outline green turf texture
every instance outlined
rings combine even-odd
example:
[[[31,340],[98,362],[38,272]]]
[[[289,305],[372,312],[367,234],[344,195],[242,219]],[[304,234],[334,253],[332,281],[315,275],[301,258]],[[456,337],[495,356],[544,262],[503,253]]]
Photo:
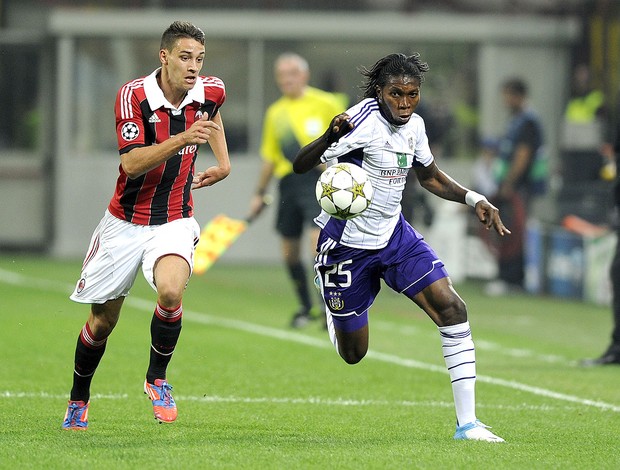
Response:
[[[149,350],[149,328],[155,296],[140,275],[128,299],[93,382],[88,432],[68,432],[60,429],[70,388],[75,344],[89,307],[71,302],[67,297],[79,274],[80,262],[51,260],[44,257],[5,254],[0,256],[0,468],[44,468],[127,469],[151,467],[180,468],[285,469],[463,469],[468,468],[619,469],[618,434],[620,430],[620,366],[583,369],[577,361],[602,353],[608,343],[612,317],[608,307],[552,298],[515,295],[499,298],[483,297],[480,284],[471,281],[455,287],[467,303],[477,354],[477,415],[508,442],[501,444],[454,441],[454,407],[436,328],[415,305],[384,287],[370,314],[370,355],[353,367],[340,360],[318,321],[304,330],[291,330],[287,325],[296,307],[289,280],[281,266],[238,266],[219,263],[204,275],[192,278],[184,300],[184,328],[168,373],[180,414],[174,425],[159,425],[153,418],[150,403],[142,391]]]

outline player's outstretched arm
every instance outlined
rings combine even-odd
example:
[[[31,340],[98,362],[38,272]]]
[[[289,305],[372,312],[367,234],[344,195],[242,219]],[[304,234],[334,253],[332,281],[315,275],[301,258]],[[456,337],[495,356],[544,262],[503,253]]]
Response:
[[[485,225],[487,229],[494,228],[497,233],[502,236],[507,234],[511,234],[510,230],[504,226],[499,214],[499,210],[493,205],[483,196],[466,188],[440,169],[434,162],[426,167],[415,167],[417,177],[421,185],[430,192],[444,199],[456,202],[465,203],[474,208],[477,216],[481,223]]]
[[[336,142],[344,135],[352,130],[354,126],[349,120],[349,116],[345,113],[337,115],[333,118],[327,130],[323,135],[304,147],[299,151],[293,164],[293,169],[296,174],[305,173],[309,171],[320,163],[320,158],[330,145]]]

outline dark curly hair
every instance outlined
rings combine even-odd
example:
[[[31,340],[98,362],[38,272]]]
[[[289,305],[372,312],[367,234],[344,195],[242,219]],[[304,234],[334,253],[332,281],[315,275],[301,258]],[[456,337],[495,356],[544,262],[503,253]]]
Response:
[[[364,91],[363,98],[376,98],[377,94],[376,89],[384,87],[390,77],[403,76],[410,76],[418,79],[421,84],[424,80],[424,73],[428,71],[429,67],[427,63],[421,61],[419,53],[414,53],[410,56],[400,53],[394,53],[383,58],[378,61],[369,69],[362,67],[359,72],[367,79],[360,87]]]

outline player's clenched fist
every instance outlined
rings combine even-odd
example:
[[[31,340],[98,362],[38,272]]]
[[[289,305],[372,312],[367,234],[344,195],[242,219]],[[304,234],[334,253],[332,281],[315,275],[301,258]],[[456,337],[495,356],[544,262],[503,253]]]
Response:
[[[204,114],[201,119],[198,120],[184,133],[184,137],[187,144],[202,144],[207,143],[212,133],[221,130],[220,126],[214,122],[210,120],[208,115]]]

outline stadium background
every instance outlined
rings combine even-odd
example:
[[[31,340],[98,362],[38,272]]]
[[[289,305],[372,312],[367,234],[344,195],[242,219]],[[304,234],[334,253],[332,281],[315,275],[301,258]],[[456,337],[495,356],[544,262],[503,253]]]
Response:
[[[557,224],[560,210],[558,192],[561,185],[560,141],[563,109],[568,97],[572,65],[584,61],[591,65],[595,82],[615,104],[620,86],[620,2],[584,0],[462,0],[424,1],[406,0],[324,1],[249,0],[245,1],[149,0],[115,1],[3,0],[0,5],[0,136],[0,251],[28,250],[64,258],[80,258],[112,192],[118,164],[114,129],[113,104],[116,91],[126,80],[149,73],[156,67],[160,33],[175,19],[189,19],[205,30],[207,37],[207,58],[203,73],[221,77],[227,85],[228,99],[223,110],[233,166],[231,177],[217,186],[195,193],[198,220],[203,224],[220,212],[237,218],[245,215],[260,163],[258,152],[263,111],[278,95],[272,76],[272,63],[277,54],[291,49],[307,57],[312,69],[311,84],[348,95],[351,101],[358,99],[359,65],[371,65],[386,53],[419,51],[432,67],[424,91],[424,101],[437,123],[443,124],[438,162],[450,173],[467,184],[479,136],[500,134],[505,117],[499,91],[502,80],[515,74],[526,79],[531,89],[531,103],[542,114],[554,175],[552,191],[533,215],[544,223]],[[224,255],[227,261],[279,262],[279,245],[272,229],[275,210],[270,210]],[[463,251],[456,242],[442,243],[445,226],[428,233],[444,258]],[[450,263],[453,276],[472,274],[468,271],[485,263]],[[438,220],[461,220],[441,205]],[[207,165],[204,152],[198,167]],[[607,200],[596,206],[605,212]]]

